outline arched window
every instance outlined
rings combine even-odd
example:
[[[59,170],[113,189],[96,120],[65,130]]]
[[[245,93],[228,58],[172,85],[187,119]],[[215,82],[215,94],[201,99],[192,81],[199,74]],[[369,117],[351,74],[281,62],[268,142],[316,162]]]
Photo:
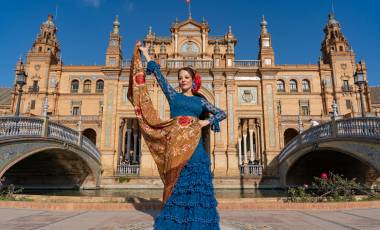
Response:
[[[277,82],[277,92],[285,92],[285,85],[283,80],[277,80],[276,84]]]
[[[77,80],[73,80],[71,83],[71,93],[78,93],[79,87],[79,81]]]
[[[293,92],[297,92],[297,81],[295,80],[290,80],[290,91]]]
[[[83,93],[91,93],[91,80],[85,80],[84,82]]]
[[[96,93],[103,93],[104,87],[104,81],[102,80],[98,80],[96,83]]]
[[[307,80],[303,80],[302,83],[302,88],[303,92],[310,92],[310,82]]]

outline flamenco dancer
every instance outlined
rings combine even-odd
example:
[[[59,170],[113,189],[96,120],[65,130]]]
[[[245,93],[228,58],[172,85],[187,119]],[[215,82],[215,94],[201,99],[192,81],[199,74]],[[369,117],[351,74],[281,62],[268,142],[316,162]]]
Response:
[[[164,184],[163,201],[162,210],[156,218],[154,224],[154,230],[175,230],[188,229],[211,230],[220,229],[219,223],[220,219],[217,210],[217,202],[215,198],[210,167],[210,159],[203,146],[203,141],[201,135],[201,128],[210,125],[214,132],[220,132],[219,122],[227,117],[225,112],[217,108],[201,97],[196,95],[201,85],[201,77],[196,71],[189,67],[181,68],[178,72],[178,81],[181,92],[179,93],[169,85],[166,79],[161,73],[159,64],[151,60],[146,48],[138,42],[135,47],[131,64],[130,79],[128,93],[128,97],[135,109],[142,135],[157,165],[160,176]],[[147,69],[147,75],[153,74],[165,95],[170,107],[171,119],[164,121],[160,120],[153,106],[145,84],[145,75],[141,60],[141,53],[148,62]],[[208,120],[199,120],[200,115],[205,112],[213,114]]]

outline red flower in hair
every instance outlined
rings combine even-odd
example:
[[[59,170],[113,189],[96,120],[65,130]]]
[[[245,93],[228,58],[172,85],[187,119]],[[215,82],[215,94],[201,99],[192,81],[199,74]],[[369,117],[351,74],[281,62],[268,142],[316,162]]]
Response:
[[[198,73],[196,73],[194,79],[192,90],[192,93],[197,93],[201,86],[202,79],[201,81],[201,75]]]

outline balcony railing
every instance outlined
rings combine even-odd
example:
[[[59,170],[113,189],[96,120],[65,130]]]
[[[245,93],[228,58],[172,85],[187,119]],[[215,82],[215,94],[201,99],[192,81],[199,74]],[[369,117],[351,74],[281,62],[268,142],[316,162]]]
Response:
[[[255,69],[260,67],[260,61],[258,60],[235,60],[234,63],[234,67],[236,68],[240,68]]]
[[[211,60],[167,60],[167,68],[176,69],[189,66],[198,69],[208,69],[213,68],[213,61]]]
[[[39,91],[39,86],[29,86],[28,91],[30,93],[38,93]]]
[[[165,59],[160,61],[161,68],[177,69],[188,66],[192,67],[196,69],[209,69],[214,68],[214,61],[212,60],[194,60],[174,59]],[[232,67],[246,69],[256,69],[260,67],[260,61],[258,60],[235,60]],[[127,60],[123,62],[122,67],[125,68],[129,68],[130,66],[130,60]],[[144,67],[146,67],[147,62],[143,62]]]
[[[292,139],[282,150],[279,155],[279,160],[281,161],[287,157],[291,152],[305,145],[315,143],[323,139],[330,138],[357,138],[379,140],[380,142],[380,118],[374,117],[367,117],[365,118],[354,118],[337,120],[333,120],[327,123],[313,127],[300,134]]]
[[[26,117],[0,117],[0,140],[2,139],[19,138],[20,136],[27,137],[34,137],[51,138],[59,140],[79,147],[99,161],[101,155],[99,151],[93,143],[76,131],[67,127],[51,121],[47,119],[44,121],[43,119]]]
[[[128,175],[139,175],[140,169],[140,165],[134,165],[122,164],[117,166],[117,170],[116,174],[119,176]]]
[[[246,164],[244,165],[240,165],[240,174],[243,175],[257,176],[261,176],[263,172],[263,166],[259,164],[257,165]]]
[[[353,92],[353,86],[351,85],[343,85],[342,88],[342,92],[344,92],[348,93]]]

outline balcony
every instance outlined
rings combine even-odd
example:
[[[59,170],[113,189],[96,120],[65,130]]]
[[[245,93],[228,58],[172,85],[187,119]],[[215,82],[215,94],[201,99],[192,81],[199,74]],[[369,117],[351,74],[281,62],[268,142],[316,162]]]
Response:
[[[116,174],[119,176],[129,175],[133,175],[138,176],[139,174],[140,169],[140,165],[134,165],[122,164],[117,166],[117,170]]]
[[[30,93],[38,93],[39,91],[39,86],[37,85],[33,86],[29,86],[28,91]]]
[[[176,69],[177,69],[189,66],[194,68],[197,69],[208,69],[213,68],[213,60],[167,60],[167,68]]]
[[[234,66],[235,68],[252,69],[256,69],[260,67],[260,61],[258,60],[235,60],[234,62]]]
[[[349,93],[353,92],[353,86],[351,85],[343,85],[342,88],[342,92],[345,93]]]
[[[240,174],[243,176],[261,176],[263,172],[263,166],[259,164],[254,165],[254,164],[245,164],[241,165],[240,166]]]

